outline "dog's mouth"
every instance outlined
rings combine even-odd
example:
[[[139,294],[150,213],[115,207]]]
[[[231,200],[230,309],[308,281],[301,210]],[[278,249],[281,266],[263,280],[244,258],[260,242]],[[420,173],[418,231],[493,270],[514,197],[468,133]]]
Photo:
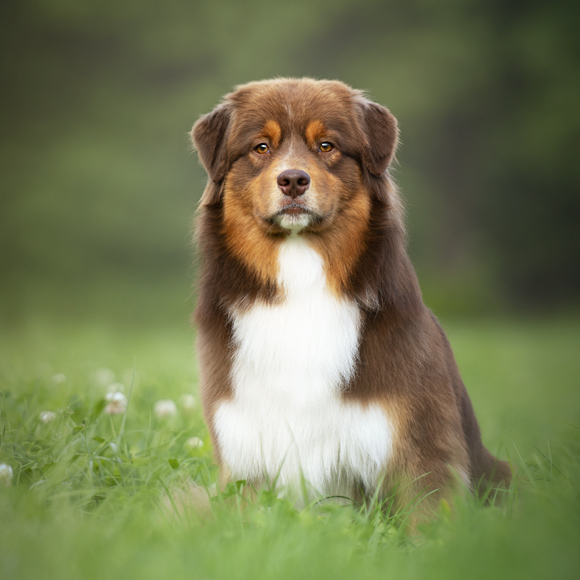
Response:
[[[286,205],[270,216],[261,218],[268,226],[285,231],[299,231],[307,228],[311,228],[324,221],[324,217],[301,203],[293,202]]]
[[[278,216],[286,215],[291,216],[297,216],[306,214],[314,216],[315,214],[313,211],[301,204],[297,203],[291,203],[280,210],[273,216],[274,218]]]

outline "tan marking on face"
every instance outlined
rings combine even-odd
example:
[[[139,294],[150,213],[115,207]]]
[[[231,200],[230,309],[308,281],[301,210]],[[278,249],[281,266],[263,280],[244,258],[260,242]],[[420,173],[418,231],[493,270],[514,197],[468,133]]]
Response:
[[[311,148],[316,148],[319,139],[324,136],[325,130],[323,123],[319,120],[314,120],[308,124],[305,133],[306,140],[308,144]]]
[[[254,191],[260,187],[259,183],[261,175],[257,179],[250,181],[244,191],[236,191],[226,183],[224,193],[224,233],[229,250],[256,275],[263,284],[274,283],[278,274],[277,251],[278,239],[264,234],[263,228],[259,226],[255,214],[253,201]]]
[[[265,125],[262,132],[263,136],[267,138],[270,142],[270,143],[274,148],[278,148],[280,143],[282,134],[280,125],[274,120],[269,120]]]
[[[366,245],[365,235],[367,231],[370,218],[371,202],[367,192],[361,188],[353,197],[347,200],[340,200],[338,209],[334,214],[332,225],[319,236],[311,236],[312,244],[323,257],[328,284],[332,291],[340,296],[344,293],[348,287],[350,277],[359,258],[365,249]]]

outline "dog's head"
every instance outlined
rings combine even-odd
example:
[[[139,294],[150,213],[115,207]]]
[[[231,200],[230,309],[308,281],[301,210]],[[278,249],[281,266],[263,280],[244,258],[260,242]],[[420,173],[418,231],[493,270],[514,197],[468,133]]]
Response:
[[[382,179],[394,155],[398,137],[396,120],[387,109],[366,99],[361,92],[335,81],[317,81],[309,79],[279,79],[245,84],[227,96],[215,110],[201,118],[193,127],[192,138],[210,180],[200,204],[208,206],[223,203],[225,217],[234,216],[245,219],[248,227],[257,227],[270,234],[276,235],[308,229],[322,231],[332,226],[347,205],[359,205],[358,213],[368,214],[370,205],[369,180]]]

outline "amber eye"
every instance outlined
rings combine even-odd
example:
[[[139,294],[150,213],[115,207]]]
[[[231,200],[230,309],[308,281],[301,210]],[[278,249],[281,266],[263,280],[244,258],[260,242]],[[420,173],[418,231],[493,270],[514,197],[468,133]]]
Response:
[[[322,142],[319,146],[319,150],[322,152],[328,152],[334,149],[334,145],[332,143],[328,142]]]
[[[265,154],[269,152],[269,146],[265,143],[261,143],[254,148],[254,149],[257,153],[261,154]]]

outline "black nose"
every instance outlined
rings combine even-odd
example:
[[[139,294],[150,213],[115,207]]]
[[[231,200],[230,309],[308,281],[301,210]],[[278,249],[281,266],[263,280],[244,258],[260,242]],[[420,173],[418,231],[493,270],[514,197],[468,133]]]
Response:
[[[310,176],[304,171],[296,169],[288,169],[279,174],[277,178],[277,184],[283,194],[289,196],[294,199],[304,194],[310,185]]]

